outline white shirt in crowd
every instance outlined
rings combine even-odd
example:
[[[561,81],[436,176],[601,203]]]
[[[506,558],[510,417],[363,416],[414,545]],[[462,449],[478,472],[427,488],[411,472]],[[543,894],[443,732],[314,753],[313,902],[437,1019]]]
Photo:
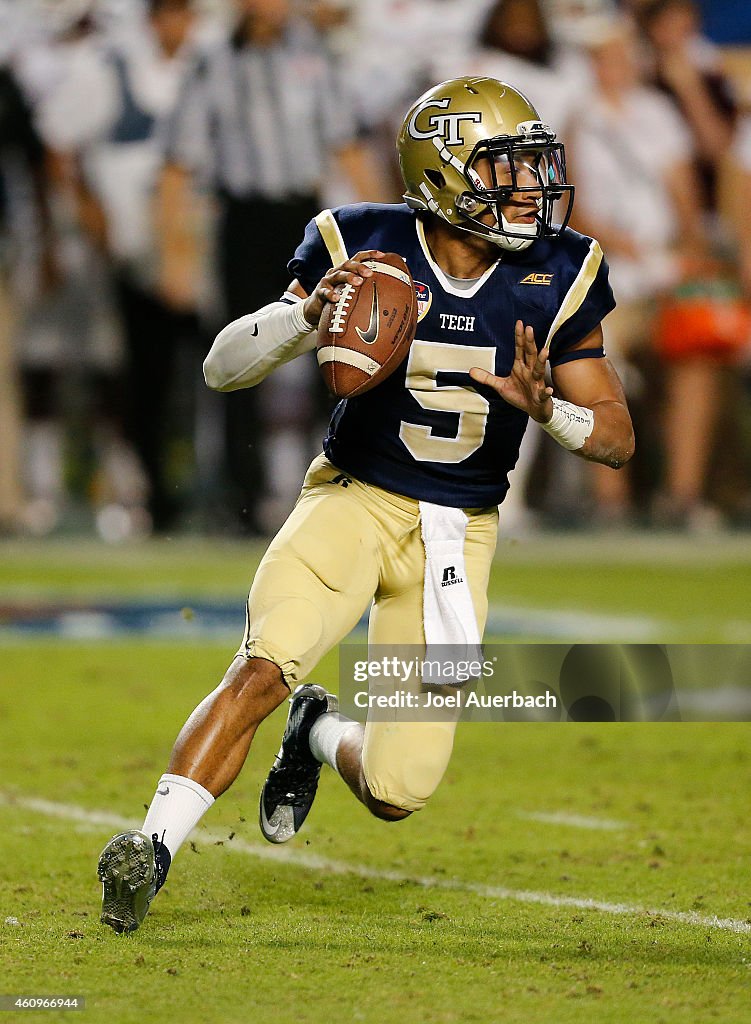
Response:
[[[350,21],[338,34],[335,44],[347,71],[348,81],[353,91],[359,120],[366,127],[400,123],[409,106],[420,92],[434,84],[432,63],[437,52],[448,56],[464,53],[470,40],[475,36],[493,0],[380,0],[376,3],[365,0],[349,0]]]
[[[637,246],[639,256],[635,259],[613,252],[607,254],[610,265],[612,285],[621,302],[650,296],[673,283],[677,272],[669,251],[678,238],[679,225],[667,182],[679,165],[687,163],[692,157],[692,143],[686,127],[667,99],[649,87],[638,87],[625,96],[617,111],[595,95],[582,107],[570,149],[574,159],[578,208],[591,219],[624,234]]]
[[[175,106],[186,67],[197,49],[215,39],[214,29],[199,22],[185,46],[174,57],[166,57],[146,23],[114,38],[97,34],[71,44],[55,46],[52,51],[57,63],[56,82],[37,101],[37,126],[48,145],[59,151],[79,154],[86,182],[103,207],[107,225],[109,251],[119,262],[130,264],[143,278],[152,274],[155,245],[153,217],[153,197],[163,162],[165,124]],[[144,117],[144,129],[126,141],[113,138],[113,133],[128,102]],[[123,95],[123,74],[127,82],[128,98]]]

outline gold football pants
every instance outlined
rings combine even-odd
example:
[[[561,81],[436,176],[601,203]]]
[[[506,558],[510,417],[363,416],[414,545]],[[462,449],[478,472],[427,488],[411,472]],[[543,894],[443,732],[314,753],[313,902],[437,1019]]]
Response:
[[[312,462],[295,508],[270,545],[258,569],[248,599],[246,632],[239,653],[246,658],[260,657],[278,664],[289,687],[307,676],[323,656],[351,632],[371,603],[368,638],[369,644],[424,644],[423,599],[425,557],[417,501],[359,481],[341,472],[322,455]],[[410,811],[422,808],[445,773],[452,749],[456,722],[368,721],[364,729],[363,768],[370,791],[376,799]],[[464,552],[466,572],[480,636],[487,617],[487,584],[496,541],[498,509],[469,510]]]

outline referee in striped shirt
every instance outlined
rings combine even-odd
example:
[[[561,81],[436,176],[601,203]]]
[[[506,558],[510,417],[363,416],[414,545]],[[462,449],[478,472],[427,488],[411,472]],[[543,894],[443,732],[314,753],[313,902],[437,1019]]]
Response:
[[[206,49],[188,73],[166,137],[167,157],[160,198],[162,249],[162,295],[173,308],[186,308],[195,302],[197,260],[190,216],[191,177],[195,176],[216,198],[218,205],[217,266],[227,320],[233,320],[280,296],[288,284],[287,263],[300,240],[306,223],[320,210],[319,191],[332,156],[347,177],[357,198],[374,200],[381,190],[358,138],[352,103],[331,59],[309,21],[292,14],[289,0],[235,0],[239,18],[230,37]],[[240,527],[246,533],[258,532],[257,499],[262,494],[258,389],[225,394],[227,468],[240,512]]]

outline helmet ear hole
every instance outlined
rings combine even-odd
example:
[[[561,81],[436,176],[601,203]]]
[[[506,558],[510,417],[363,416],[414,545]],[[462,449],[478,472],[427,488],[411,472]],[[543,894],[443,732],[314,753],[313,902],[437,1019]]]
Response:
[[[428,180],[435,188],[440,189],[444,188],[446,182],[442,173],[435,169],[426,168],[424,171],[425,176]]]

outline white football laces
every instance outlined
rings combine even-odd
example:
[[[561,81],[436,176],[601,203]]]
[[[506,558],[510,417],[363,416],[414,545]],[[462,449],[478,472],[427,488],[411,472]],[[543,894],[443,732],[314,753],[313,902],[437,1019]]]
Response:
[[[329,329],[331,333],[344,333],[344,323],[349,311],[350,300],[355,290],[354,286],[350,284],[345,284],[342,289],[338,299],[334,306],[332,316],[331,325]]]

